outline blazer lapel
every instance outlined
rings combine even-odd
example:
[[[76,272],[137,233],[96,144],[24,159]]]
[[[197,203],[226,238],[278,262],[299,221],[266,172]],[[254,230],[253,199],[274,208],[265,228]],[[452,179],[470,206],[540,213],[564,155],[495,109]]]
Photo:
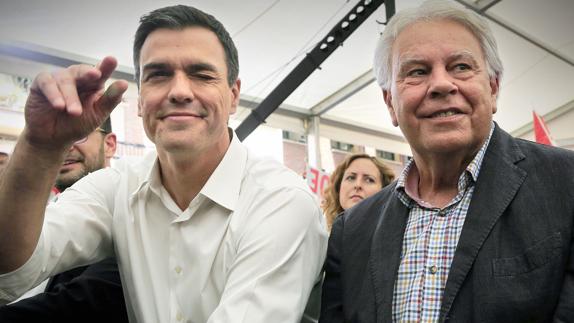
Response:
[[[394,286],[400,262],[402,243],[408,215],[408,209],[393,192],[388,200],[383,202],[380,219],[377,224],[372,242],[371,250],[370,269],[375,291],[375,301],[377,308],[377,322],[392,322],[392,305]]]
[[[501,215],[513,199],[526,177],[526,172],[514,164],[525,157],[515,143],[513,138],[496,126],[495,130],[483,161],[470,205],[453,260],[445,288],[439,321],[443,321],[449,312],[456,297],[483,244]]]

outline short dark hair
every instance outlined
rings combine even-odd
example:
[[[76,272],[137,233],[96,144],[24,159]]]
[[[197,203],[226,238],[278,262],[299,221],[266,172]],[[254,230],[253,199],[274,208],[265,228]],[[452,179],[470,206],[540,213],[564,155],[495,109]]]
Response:
[[[109,116],[102,124],[100,127],[103,131],[107,134],[112,132],[112,129],[111,120]]]
[[[177,30],[196,26],[205,28],[215,33],[224,49],[226,57],[227,73],[227,81],[230,86],[237,80],[239,69],[238,54],[234,43],[224,26],[214,17],[196,8],[183,5],[176,5],[157,9],[145,15],[140,18],[140,24],[135,35],[133,50],[133,54],[135,73],[135,77],[139,87],[140,74],[139,65],[141,49],[148,35],[154,31],[161,28],[172,29]]]

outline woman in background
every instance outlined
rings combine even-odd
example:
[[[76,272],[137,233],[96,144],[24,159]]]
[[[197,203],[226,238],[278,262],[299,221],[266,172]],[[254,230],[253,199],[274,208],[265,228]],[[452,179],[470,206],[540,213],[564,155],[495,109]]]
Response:
[[[349,156],[340,164],[336,168],[330,178],[330,183],[325,192],[325,199],[323,207],[327,220],[329,232],[337,215],[377,192],[385,186],[391,183],[394,179],[395,175],[391,168],[387,166],[379,159],[365,154],[354,154]]]

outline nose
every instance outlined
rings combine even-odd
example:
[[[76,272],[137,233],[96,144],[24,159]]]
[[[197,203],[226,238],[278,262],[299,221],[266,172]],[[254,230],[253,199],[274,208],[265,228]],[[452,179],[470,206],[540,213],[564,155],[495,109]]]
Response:
[[[454,80],[450,74],[444,69],[433,69],[433,70],[430,76],[430,84],[428,89],[428,93],[431,98],[440,98],[444,97],[448,95],[457,93],[458,89],[457,85],[454,82]]]
[[[194,97],[191,81],[184,73],[178,72],[174,74],[170,87],[168,97],[170,103],[176,105],[190,103],[193,101]]]

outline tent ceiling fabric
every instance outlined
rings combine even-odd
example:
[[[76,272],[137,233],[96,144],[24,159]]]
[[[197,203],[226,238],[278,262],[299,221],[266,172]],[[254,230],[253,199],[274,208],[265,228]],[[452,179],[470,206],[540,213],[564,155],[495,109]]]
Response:
[[[192,5],[212,14],[224,23],[236,41],[240,58],[240,76],[242,80],[242,93],[251,98],[264,98],[322,37],[355,5],[358,1],[334,0],[306,1],[302,0],[184,1],[86,1],[56,0],[50,1],[29,0],[25,1],[2,1],[0,13],[0,41],[12,40],[44,48],[54,49],[78,57],[99,59],[106,55],[114,55],[128,71],[132,67],[131,45],[139,16],[158,7],[179,3]],[[560,60],[492,22],[505,68],[498,110],[495,119],[507,130],[512,131],[530,122],[532,109],[543,115],[574,99],[574,66]],[[372,66],[372,58],[377,39],[384,26],[379,23],[386,19],[383,5],[337,50],[284,103],[308,111],[319,103],[367,72]],[[574,62],[574,0],[502,0],[487,10],[487,14],[492,16]],[[401,133],[390,122],[381,94],[375,83],[371,83],[327,111],[322,117],[346,121],[353,124],[365,124],[393,134]],[[418,5],[423,0],[395,0],[396,11]]]

